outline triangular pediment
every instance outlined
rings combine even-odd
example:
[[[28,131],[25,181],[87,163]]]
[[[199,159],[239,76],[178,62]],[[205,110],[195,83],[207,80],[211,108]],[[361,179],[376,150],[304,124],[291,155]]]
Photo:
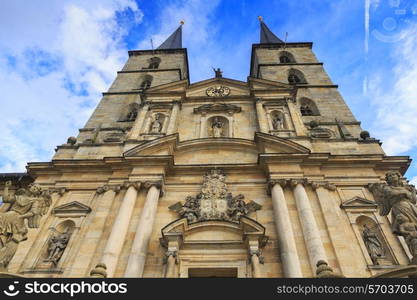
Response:
[[[256,78],[250,77],[249,80],[249,84],[252,89],[278,90],[296,91],[296,87],[287,83],[280,82],[263,79]]]
[[[187,90],[187,97],[207,97],[215,99],[227,99],[227,97],[242,96],[250,96],[250,91],[246,82],[241,81],[222,77],[217,78],[213,78],[191,84]],[[218,97],[212,97],[210,93],[210,89],[214,89],[224,87],[225,89],[224,93]]]
[[[375,209],[378,207],[377,206],[376,202],[373,201],[368,199],[357,196],[354,197],[346,201],[341,204],[341,208],[371,208]]]
[[[69,203],[68,203],[58,206],[53,209],[53,214],[58,215],[85,215],[91,212],[91,208],[88,206],[77,201],[73,201]]]

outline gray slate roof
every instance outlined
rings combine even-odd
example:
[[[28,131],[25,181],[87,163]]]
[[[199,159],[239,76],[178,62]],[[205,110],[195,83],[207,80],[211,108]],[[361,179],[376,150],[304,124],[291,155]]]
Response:
[[[182,25],[180,25],[173,34],[172,34],[156,49],[177,49],[182,48]]]
[[[269,29],[265,23],[261,20],[260,23],[260,43],[262,44],[266,44],[285,43],[280,39]]]

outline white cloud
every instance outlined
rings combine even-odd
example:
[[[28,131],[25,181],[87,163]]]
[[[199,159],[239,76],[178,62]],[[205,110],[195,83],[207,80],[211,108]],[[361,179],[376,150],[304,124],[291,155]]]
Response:
[[[64,142],[68,136],[77,134],[77,129],[82,126],[100,98],[100,92],[105,91],[127,57],[127,50],[122,41],[128,29],[118,26],[116,13],[129,9],[134,14],[130,24],[141,21],[142,13],[134,0],[115,0],[29,1],[15,0],[2,2],[0,36],[0,79],[2,123],[2,131],[0,137],[0,172],[12,172],[23,171],[27,161],[46,161],[50,159],[55,146]]]
[[[377,136],[384,141],[383,147],[387,154],[392,155],[403,153],[417,146],[417,84],[415,84],[417,76],[417,57],[415,54],[417,51],[417,24],[413,24],[402,32],[401,43],[396,44],[393,56],[395,66],[392,74],[393,78],[384,78],[384,74],[376,74],[370,82],[370,91],[372,99],[372,103],[376,109],[377,119],[372,127]],[[385,84],[388,82],[393,82],[392,86]]]

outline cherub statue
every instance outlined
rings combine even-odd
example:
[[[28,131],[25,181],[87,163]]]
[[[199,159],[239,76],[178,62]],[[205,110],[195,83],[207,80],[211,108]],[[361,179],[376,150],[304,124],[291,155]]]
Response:
[[[410,229],[412,224],[417,227],[417,208],[415,205],[417,201],[416,192],[414,186],[402,182],[401,175],[397,172],[388,172],[386,175],[386,183],[378,183],[370,184],[369,188],[373,194],[380,209],[380,215],[385,216],[391,212],[392,220],[392,228],[394,233],[398,235],[404,235],[405,226]],[[409,250],[413,253],[413,248]],[[417,256],[413,258],[417,260]],[[410,248],[410,243],[408,243],[408,244]]]
[[[408,221],[407,217],[402,214],[398,214],[396,217],[397,225],[398,223],[399,234],[403,236],[408,246],[410,251],[413,256],[413,263],[416,264],[417,262],[417,224]]]
[[[44,260],[47,262],[53,262],[55,266],[56,265],[62,256],[63,253],[66,248],[70,238],[71,234],[67,229],[66,231],[62,233],[55,230],[56,234],[52,236],[50,240],[49,239],[48,252],[48,258]]]
[[[27,239],[28,228],[38,228],[40,219],[47,211],[51,203],[51,197],[48,191],[44,191],[39,185],[33,184],[29,185],[28,188],[19,188],[13,196],[8,192],[11,185],[11,181],[6,181],[3,196],[3,202],[11,204],[6,212],[0,212],[0,270],[6,270],[9,263],[16,251],[19,243]],[[26,226],[25,219],[28,221]]]

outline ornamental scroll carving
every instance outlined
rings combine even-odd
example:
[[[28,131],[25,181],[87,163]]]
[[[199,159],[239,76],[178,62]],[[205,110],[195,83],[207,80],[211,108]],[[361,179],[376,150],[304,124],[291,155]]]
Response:
[[[262,206],[253,201],[245,203],[243,194],[235,196],[228,192],[227,186],[225,182],[226,177],[222,170],[214,169],[204,175],[203,185],[200,193],[196,196],[188,196],[184,204],[179,202],[169,207],[169,209],[178,213],[182,218],[186,218],[190,224],[196,222],[212,220],[220,220],[238,223],[241,216],[245,216],[255,211],[259,210]]]
[[[388,172],[386,175],[386,183],[373,183],[368,186],[370,190],[373,194],[380,210],[380,215],[385,216],[391,212],[392,222],[392,229],[395,235],[403,236],[413,257],[411,263],[413,264],[417,264],[417,209],[416,204],[417,200],[415,187],[404,182],[403,181],[401,175],[397,172]]]
[[[10,181],[7,181],[5,185],[3,196],[4,205],[9,205],[6,211],[0,213],[0,271],[6,271],[9,263],[15,254],[20,242],[27,240],[28,228],[39,228],[41,216],[45,214],[51,204],[51,191],[43,189],[38,185],[34,184],[29,185],[27,188],[20,188],[13,195],[9,193]]]

